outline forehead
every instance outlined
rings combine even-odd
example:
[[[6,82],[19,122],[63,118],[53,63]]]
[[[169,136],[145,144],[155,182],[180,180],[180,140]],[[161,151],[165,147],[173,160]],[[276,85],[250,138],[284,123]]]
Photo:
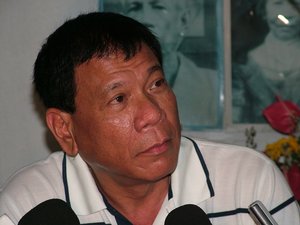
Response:
[[[76,82],[87,80],[87,76],[93,76],[93,74],[101,75],[102,74],[113,73],[120,70],[124,68],[129,68],[133,70],[142,63],[148,63],[146,62],[152,63],[159,64],[158,59],[150,48],[146,45],[142,43],[141,48],[138,48],[135,55],[128,59],[127,60],[126,56],[123,51],[120,50],[116,52],[112,53],[107,56],[100,58],[96,57],[96,56],[84,63],[80,65],[75,68],[75,72]]]
[[[142,46],[141,50],[136,55],[130,59],[126,61],[124,54],[121,52],[102,58],[95,57],[87,62],[82,64],[75,69],[76,96],[75,99],[76,102],[81,101],[92,103],[94,98],[101,99],[102,104],[105,100],[113,91],[121,90],[119,89],[127,87],[127,88],[131,85],[135,85],[134,87],[145,84],[150,76],[157,71],[161,71],[160,74],[163,74],[162,69],[158,61],[150,49],[146,46]]]

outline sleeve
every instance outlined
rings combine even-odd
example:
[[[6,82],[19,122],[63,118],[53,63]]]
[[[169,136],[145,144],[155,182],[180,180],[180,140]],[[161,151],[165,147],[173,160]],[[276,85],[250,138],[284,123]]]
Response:
[[[262,172],[260,181],[258,185],[259,191],[259,198],[270,212],[273,217],[278,224],[283,225],[300,224],[300,215],[299,204],[295,199],[289,186],[283,174],[277,166],[271,161],[266,163],[266,168]]]
[[[4,217],[4,221],[10,220],[14,224],[18,224],[18,222],[22,217],[24,215],[32,208],[36,205],[39,199],[35,197],[35,193],[38,193],[37,189],[31,190],[31,186],[26,186],[25,183],[20,181],[20,179],[16,179],[9,183],[5,187],[0,193],[0,215]]]
[[[0,225],[15,225],[5,213],[4,215],[0,216]]]
[[[18,224],[18,221],[29,211],[37,205],[42,202],[48,199],[57,198],[64,199],[64,190],[60,171],[56,161],[61,162],[58,154],[58,160],[52,157],[47,159],[46,161],[41,161],[26,167],[18,171],[1,187],[0,192],[0,216],[5,215],[15,224]]]

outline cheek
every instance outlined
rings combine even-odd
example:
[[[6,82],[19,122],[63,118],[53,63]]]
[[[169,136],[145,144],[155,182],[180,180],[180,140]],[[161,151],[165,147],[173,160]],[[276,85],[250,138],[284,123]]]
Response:
[[[170,90],[166,98],[166,102],[170,105],[168,106],[174,110],[177,110],[177,104],[176,97],[173,91],[171,90]]]
[[[130,121],[130,117],[123,116],[119,118],[115,117],[111,117],[101,120],[100,123],[95,120],[88,129],[84,129],[80,132],[81,136],[77,138],[80,141],[78,145],[80,154],[88,163],[94,167],[107,168],[116,165],[116,167],[123,164],[130,159],[132,154],[129,150],[133,142],[133,134],[132,126]]]
[[[281,7],[275,6],[270,3],[268,4],[267,2],[266,9],[266,16],[268,19],[269,20],[276,19],[279,13],[280,15],[282,12]]]
[[[159,25],[159,27],[162,33],[162,36],[164,36],[164,38],[170,42],[177,42],[175,41],[179,39],[180,32],[184,31],[181,25],[181,21],[179,21],[179,19],[175,17],[169,17],[171,18],[166,18],[164,23],[161,24],[163,25]]]
[[[104,129],[102,129],[102,133],[98,135],[101,136],[101,143],[98,144],[103,144],[115,154],[119,155],[118,151],[122,151],[121,155],[126,155],[129,157],[131,156],[131,152],[129,150],[132,146],[134,142],[135,138],[135,132],[133,124],[133,118],[132,114],[127,113],[129,114],[123,114],[118,116],[114,116],[108,117],[103,121],[102,125]]]
[[[131,117],[125,116],[127,117],[121,116],[119,117],[114,117],[108,118],[106,119],[104,124],[109,128],[111,128],[111,126],[114,130],[117,129],[130,129],[131,123],[132,125],[132,121]]]
[[[161,106],[165,111],[167,115],[167,117],[174,125],[175,126],[179,126],[176,124],[179,124],[179,118],[177,104],[176,97],[175,95],[171,90],[166,97],[163,100],[162,106]]]
[[[106,149],[113,149],[113,145],[123,144],[127,144],[131,140],[132,126],[132,119],[130,114],[114,115],[106,115],[101,112],[101,116],[97,116],[97,113],[85,113],[84,116],[79,116],[74,119],[74,130],[76,142],[80,151],[84,151],[90,154],[93,152],[96,154],[101,154],[105,153]],[[113,154],[114,151],[110,151],[112,152],[108,154]],[[111,140],[116,140],[112,143]],[[123,142],[126,141],[126,143]]]
[[[270,11],[269,9],[266,15],[267,20],[271,22],[273,20],[277,19],[278,13]]]

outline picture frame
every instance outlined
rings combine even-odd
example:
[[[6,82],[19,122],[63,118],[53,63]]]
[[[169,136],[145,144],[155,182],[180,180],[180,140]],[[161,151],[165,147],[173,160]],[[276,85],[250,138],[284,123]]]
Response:
[[[238,0],[231,3],[231,41],[232,63],[232,116],[233,124],[265,124],[266,122],[263,113],[264,109],[279,99],[291,101],[297,105],[300,105],[300,97],[299,93],[300,79],[300,65],[298,61],[300,54],[300,3],[298,0],[284,1],[255,0],[251,1],[244,1]]]
[[[224,46],[223,38],[222,7],[223,1],[199,0],[187,1],[175,0],[158,1],[136,0],[134,1],[128,0],[129,4],[125,5],[126,0],[99,0],[99,11],[120,13],[138,20],[142,23],[146,16],[138,10],[146,6],[153,9],[149,17],[155,18],[151,21],[153,32],[161,42],[163,54],[165,75],[177,98],[180,119],[183,130],[198,131],[202,130],[222,128],[223,124],[224,108],[224,60],[223,56]],[[177,36],[182,36],[180,43],[177,47],[176,52],[171,54],[178,54],[177,59],[181,63],[177,68],[174,63],[167,65],[169,60],[168,49],[169,44],[164,40],[162,31],[155,30],[155,21],[161,25],[168,20],[163,13],[171,14],[169,6],[174,7],[177,1],[182,5],[177,10],[175,19],[182,16],[181,21],[173,23],[164,31],[171,33],[173,28],[178,28],[182,21],[189,21],[183,25],[184,31],[179,30]],[[176,67],[177,71],[174,80],[172,77],[172,71]],[[156,16],[158,10],[162,15]]]

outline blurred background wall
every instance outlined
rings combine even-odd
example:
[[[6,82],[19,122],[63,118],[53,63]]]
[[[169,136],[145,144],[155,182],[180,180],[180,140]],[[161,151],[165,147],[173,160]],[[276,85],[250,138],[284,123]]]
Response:
[[[32,90],[32,74],[34,61],[40,48],[46,37],[68,18],[76,16],[82,12],[94,11],[98,10],[98,0],[0,0],[0,185],[14,172],[18,169],[30,163],[46,157],[50,151],[54,151],[58,149],[55,143],[48,134],[45,128],[43,120],[38,114],[42,110],[37,103]]]

